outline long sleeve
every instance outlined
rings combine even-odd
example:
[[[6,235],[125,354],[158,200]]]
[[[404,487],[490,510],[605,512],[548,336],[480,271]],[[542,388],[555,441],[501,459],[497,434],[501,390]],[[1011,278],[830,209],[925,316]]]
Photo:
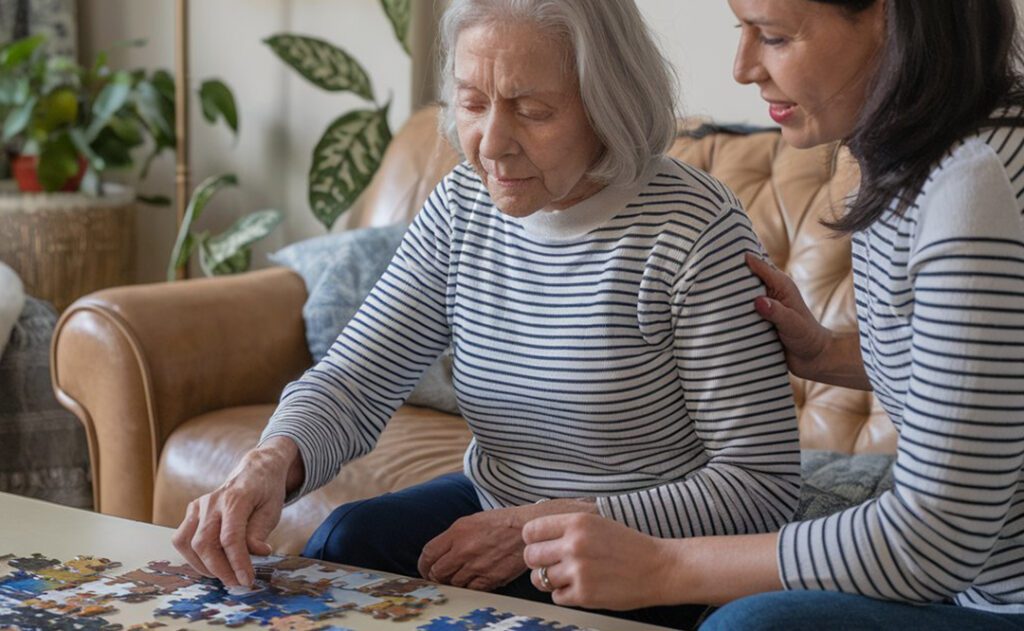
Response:
[[[692,424],[707,461],[684,480],[622,495],[599,498],[599,508],[604,515],[654,536],[671,537],[771,532],[792,518],[799,500],[800,459],[795,411],[783,350],[773,327],[759,316],[753,308],[754,299],[765,290],[745,265],[744,252],[761,253],[761,247],[746,217],[737,204],[714,218],[697,238],[673,287],[671,309],[674,321],[674,352],[678,376],[685,394],[685,415]]]
[[[262,436],[261,442],[275,436],[286,436],[296,441],[307,473],[304,485],[289,499],[295,499],[333,480],[343,464],[371,451],[390,417],[412,391],[422,374],[448,346],[450,335],[446,304],[448,287],[451,223],[445,181],[441,181],[411,225],[389,267],[322,361],[285,389],[279,405]]]
[[[1021,467],[1024,462],[1024,235],[1020,207],[1002,162],[989,146],[976,139],[961,146],[933,176],[907,217],[885,219],[863,236],[857,255],[863,274],[857,289],[865,363],[877,394],[900,429],[893,490],[868,503],[822,519],[787,525],[782,531],[778,552],[781,576],[787,588],[839,590],[886,599],[916,602],[942,601],[978,585],[987,592],[966,597],[973,605],[986,606],[1000,601],[998,582],[1020,577],[1020,526],[1009,523],[1013,512],[1019,522]]]

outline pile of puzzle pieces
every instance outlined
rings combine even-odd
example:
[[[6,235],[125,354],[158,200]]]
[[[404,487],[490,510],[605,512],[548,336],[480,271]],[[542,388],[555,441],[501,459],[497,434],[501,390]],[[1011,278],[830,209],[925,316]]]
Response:
[[[435,585],[419,579],[378,575],[299,557],[256,557],[253,561],[273,570],[270,580],[257,580],[252,589],[226,590],[219,581],[201,576],[188,567],[159,562],[115,576],[109,573],[120,564],[103,558],[81,556],[65,563],[36,554],[28,558],[0,557],[14,571],[0,579],[0,629],[73,629],[111,631],[122,628],[101,617],[116,611],[118,603],[135,603],[158,599],[161,605],[153,614],[191,622],[201,621],[233,627],[253,622],[275,630],[314,631],[343,630],[331,621],[349,612],[359,612],[383,620],[404,621],[421,615],[428,606],[446,601]],[[150,621],[129,629],[148,629],[165,625]]]
[[[460,618],[442,617],[436,618],[424,625],[417,627],[419,631],[595,631],[569,625],[565,626],[538,618],[522,616],[511,613],[498,613],[492,608],[485,608],[476,610]]]

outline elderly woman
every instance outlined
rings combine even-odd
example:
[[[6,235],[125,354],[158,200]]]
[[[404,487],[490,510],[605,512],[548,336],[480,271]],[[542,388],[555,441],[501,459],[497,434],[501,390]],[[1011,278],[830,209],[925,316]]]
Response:
[[[790,279],[753,257],[750,266],[769,285],[769,295],[756,300],[757,309],[778,328],[793,373],[819,381],[874,391],[899,432],[894,489],[869,502],[828,517],[786,525],[779,534],[658,540],[603,520],[581,517],[540,519],[526,526],[527,562],[545,572],[557,603],[620,608],[686,602],[721,603],[763,592],[728,605],[707,622],[708,629],[1024,629],[1024,175],[1024,104],[1013,0],[729,0],[742,28],[734,75],[741,83],[756,84],[788,142],[799,147],[844,140],[862,167],[860,191],[834,229],[852,233],[859,334],[838,335],[822,327],[810,313]]]
[[[744,253],[760,253],[759,243],[734,195],[712,177],[663,156],[675,133],[674,84],[633,2],[594,0],[456,0],[443,19],[445,109],[441,126],[467,159],[436,186],[384,275],[324,360],[287,388],[262,440],[221,488],[192,503],[174,539],[178,549],[197,569],[232,585],[253,579],[247,552],[269,553],[264,540],[277,521],[283,503],[328,483],[345,463],[370,451],[389,419],[433,360],[451,344],[457,401],[475,437],[465,455],[464,472],[337,509],[311,538],[304,554],[479,589],[536,597],[523,557],[522,526],[537,516],[560,513],[597,513],[650,536],[685,536],[770,532],[791,518],[799,495],[799,459],[794,411],[783,352],[775,331],[752,307],[763,286],[744,264]]]

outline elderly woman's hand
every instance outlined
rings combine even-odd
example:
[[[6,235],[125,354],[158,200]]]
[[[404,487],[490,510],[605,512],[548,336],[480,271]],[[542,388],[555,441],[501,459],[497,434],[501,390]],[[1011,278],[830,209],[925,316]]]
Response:
[[[271,438],[260,447],[249,452],[221,487],[189,503],[185,517],[172,537],[175,548],[194,569],[204,575],[219,578],[226,586],[251,585],[255,576],[249,554],[268,555],[272,549],[265,541],[279,520],[288,488],[300,484],[303,477],[302,462],[294,442],[286,438]]]
[[[458,519],[448,530],[433,539],[424,546],[418,564],[420,575],[435,582],[482,591],[491,591],[509,583],[527,570],[523,555],[525,544],[521,535],[526,523],[540,516],[573,512],[596,512],[596,505],[591,502],[569,499],[559,499],[532,505],[484,511]]]
[[[534,586],[543,591],[550,591],[556,605],[624,610],[665,604],[671,600],[667,595],[673,591],[673,578],[679,574],[672,540],[654,538],[614,521],[596,515],[570,514],[545,517],[528,522],[522,531],[525,544],[524,559],[532,570],[531,579]],[[543,567],[549,584],[545,585],[541,572]]]

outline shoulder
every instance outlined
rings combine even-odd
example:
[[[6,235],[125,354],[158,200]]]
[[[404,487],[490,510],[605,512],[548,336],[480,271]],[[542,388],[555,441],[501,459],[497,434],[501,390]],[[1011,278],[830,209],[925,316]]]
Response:
[[[634,204],[642,214],[653,217],[659,217],[667,222],[666,229],[677,226],[691,237],[704,231],[728,217],[737,213],[745,218],[741,204],[732,191],[722,182],[702,170],[673,158],[663,156],[656,159],[648,173],[648,183],[642,189]]]
[[[968,238],[1011,238],[1020,235],[1022,227],[1021,210],[1003,162],[993,147],[980,136],[972,136],[954,145],[943,160],[933,169],[910,211],[917,223],[913,248],[919,250],[939,241]]]

